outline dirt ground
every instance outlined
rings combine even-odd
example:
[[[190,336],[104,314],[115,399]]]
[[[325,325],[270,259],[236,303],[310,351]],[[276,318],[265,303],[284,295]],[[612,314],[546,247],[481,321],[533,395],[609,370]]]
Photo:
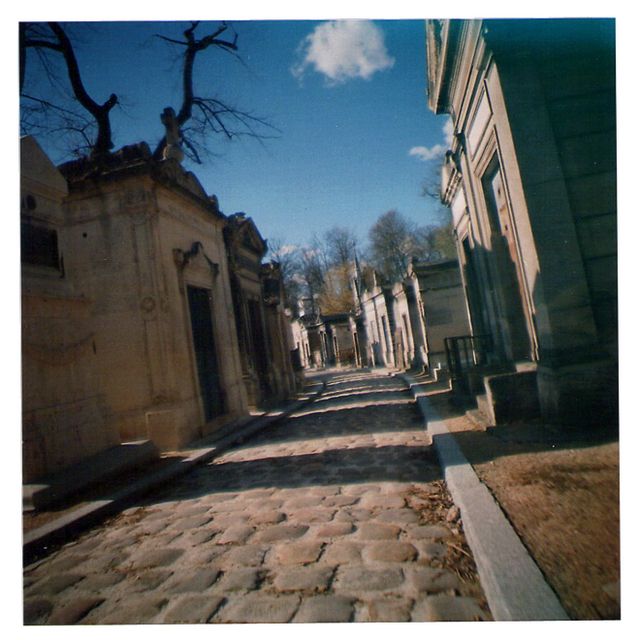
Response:
[[[538,421],[491,428],[478,414],[466,415],[451,407],[448,401],[449,393],[431,397],[479,477],[491,491],[573,620],[620,619],[619,447],[616,433],[612,429],[588,432],[552,427]]]

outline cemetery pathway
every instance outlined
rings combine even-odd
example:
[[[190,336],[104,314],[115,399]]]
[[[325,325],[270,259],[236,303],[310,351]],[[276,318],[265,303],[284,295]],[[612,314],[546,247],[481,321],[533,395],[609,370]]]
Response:
[[[423,423],[404,382],[384,372],[332,371],[325,392],[309,405],[154,494],[24,570],[25,624],[223,623],[470,620],[491,619],[471,556]]]

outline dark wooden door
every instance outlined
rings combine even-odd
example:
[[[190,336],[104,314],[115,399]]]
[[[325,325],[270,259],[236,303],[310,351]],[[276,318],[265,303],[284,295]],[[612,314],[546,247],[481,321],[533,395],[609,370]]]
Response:
[[[189,286],[187,288],[193,343],[199,382],[205,417],[207,421],[224,412],[223,400],[212,320],[212,299],[211,290]]]

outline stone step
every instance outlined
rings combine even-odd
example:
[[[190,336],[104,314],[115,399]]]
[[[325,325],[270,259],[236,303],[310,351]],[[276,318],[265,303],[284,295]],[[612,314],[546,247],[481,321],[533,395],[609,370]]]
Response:
[[[149,440],[140,440],[117,445],[48,476],[41,478],[36,482],[23,485],[23,511],[38,510],[62,501],[92,486],[109,478],[144,465],[159,458],[159,452],[156,446]]]

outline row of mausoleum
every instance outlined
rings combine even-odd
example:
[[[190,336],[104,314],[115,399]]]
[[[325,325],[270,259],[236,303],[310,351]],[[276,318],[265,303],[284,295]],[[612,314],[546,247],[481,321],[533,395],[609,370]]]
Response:
[[[284,311],[282,280],[278,265],[263,263],[267,247],[252,219],[242,214],[227,216],[220,209],[216,197],[207,194],[195,176],[173,159],[155,159],[145,143],[125,147],[100,161],[84,158],[55,167],[31,136],[21,140],[23,463],[25,483],[44,476],[121,443],[149,439],[164,451],[179,448],[249,414],[251,407],[267,407],[294,394],[301,381],[292,364],[289,324]]]
[[[433,113],[450,115],[453,131],[451,147],[443,157],[441,199],[451,210],[457,259],[425,264],[413,260],[402,282],[384,283],[372,269],[355,264],[352,285],[355,305],[346,320],[303,313],[294,320],[294,340],[303,367],[346,365],[422,370],[438,378],[445,371],[459,401],[480,407],[493,423],[540,417],[554,424],[613,424],[617,419],[618,391],[615,40],[613,19],[551,19],[547,20],[427,20],[428,104]],[[347,349],[343,345],[347,323],[352,342]]]
[[[304,369],[331,366],[381,367],[392,369],[411,369],[434,374],[448,370],[445,337],[468,334],[468,318],[457,259],[451,259],[427,263],[413,259],[410,264],[405,277],[401,282],[390,283],[382,279],[374,269],[354,261],[351,283],[353,298],[352,311],[327,315],[317,311],[313,305],[301,304],[297,317],[292,320],[293,341]]]

